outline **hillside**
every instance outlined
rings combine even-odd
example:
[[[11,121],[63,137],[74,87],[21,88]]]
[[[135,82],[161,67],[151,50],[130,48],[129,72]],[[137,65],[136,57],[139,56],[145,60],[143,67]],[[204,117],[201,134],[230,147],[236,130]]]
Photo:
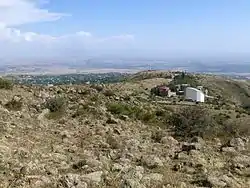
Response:
[[[218,76],[211,76],[205,75],[207,76],[200,76],[201,85],[203,85],[208,88],[209,88],[211,94],[221,96],[221,98],[228,100],[226,101],[238,105],[244,105],[244,103],[249,103],[250,101],[250,82],[239,80],[234,80],[225,78]]]
[[[0,187],[55,188],[94,188],[98,187],[115,188],[159,188],[174,187],[178,188],[201,187],[250,187],[250,121],[249,111],[241,106],[249,99],[250,84],[242,81],[226,80],[225,78],[200,75],[196,77],[198,82],[209,89],[209,94],[215,96],[220,95],[223,103],[214,104],[214,102],[202,104],[189,103],[173,98],[152,97],[149,90],[157,85],[170,83],[172,79],[157,75],[142,78],[134,74],[130,80],[120,83],[100,85],[64,85],[51,87],[16,85],[12,88],[0,83],[0,126],[1,130],[0,155]]]

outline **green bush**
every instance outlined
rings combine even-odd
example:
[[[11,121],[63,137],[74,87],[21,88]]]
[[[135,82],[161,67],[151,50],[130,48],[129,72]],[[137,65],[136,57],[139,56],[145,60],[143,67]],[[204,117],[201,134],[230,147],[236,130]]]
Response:
[[[53,98],[52,98],[46,101],[45,106],[45,108],[49,109],[51,113],[52,112],[61,112],[65,110],[65,107],[66,101],[64,97],[55,97]]]
[[[0,79],[0,89],[12,89],[13,85],[11,81],[1,78]]]
[[[132,105],[121,102],[117,102],[113,103],[109,103],[105,106],[107,106],[107,110],[118,117],[119,118],[123,119],[123,115],[125,115],[132,119],[141,121],[142,122],[146,124],[154,126],[163,127],[167,124],[165,123],[168,122],[169,118],[171,112],[167,111],[164,109],[151,109],[153,108],[143,106],[139,107],[135,105]]]
[[[107,105],[108,112],[109,111],[113,114],[118,116],[119,117],[123,116],[121,115],[126,115],[133,119],[140,120],[146,123],[147,123],[155,121],[156,117],[156,113],[153,111],[148,110],[140,108],[136,106],[130,105],[123,103],[111,103]]]
[[[141,113],[139,113],[137,119],[138,119],[144,122],[154,122],[156,117],[155,113],[149,111],[143,112],[145,111],[141,111]]]
[[[182,73],[179,75],[175,76],[173,80],[169,83],[169,88],[170,86],[171,90],[175,90],[175,86],[179,84],[190,84],[190,86],[195,87],[196,87],[200,84],[199,83],[196,77],[195,76],[183,73]]]
[[[107,107],[108,111],[109,111],[113,114],[120,115],[126,115],[131,116],[135,114],[136,113],[138,113],[139,109],[136,108],[132,106],[126,104],[120,103],[110,103],[110,105],[109,103]]]

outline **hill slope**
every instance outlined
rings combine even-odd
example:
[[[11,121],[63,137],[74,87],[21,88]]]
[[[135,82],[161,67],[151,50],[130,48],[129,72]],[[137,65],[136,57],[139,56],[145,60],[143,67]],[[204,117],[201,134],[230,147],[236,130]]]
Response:
[[[249,114],[222,107],[220,110],[213,109],[213,104],[204,104],[192,106],[181,102],[169,102],[164,98],[152,98],[148,89],[162,83],[170,81],[162,78],[152,78],[141,81],[113,84],[102,86],[93,85],[44,87],[26,86],[16,86],[11,90],[0,89],[1,106],[0,110],[1,134],[0,153],[0,187],[73,187],[77,188],[92,187],[129,187],[133,188],[148,187],[152,188],[175,187],[249,187],[250,166],[249,129]],[[225,79],[210,85],[209,78],[201,81],[208,86],[215,88],[216,92],[225,92],[219,88],[225,88],[237,97],[237,101],[242,101],[238,93],[238,84],[232,92]]]

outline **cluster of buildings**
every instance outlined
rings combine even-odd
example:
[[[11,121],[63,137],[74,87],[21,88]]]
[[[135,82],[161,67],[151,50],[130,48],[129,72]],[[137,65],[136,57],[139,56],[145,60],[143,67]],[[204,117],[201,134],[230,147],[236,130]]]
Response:
[[[192,87],[191,88],[189,84],[179,84],[181,85],[176,85],[176,89],[175,91],[171,91],[171,89],[165,85],[157,86],[151,90],[151,92],[157,95],[164,97],[184,96],[184,99],[189,101],[198,102],[205,102],[205,97],[209,97],[208,94],[208,90],[206,89],[204,90],[203,86],[199,86],[196,88]]]

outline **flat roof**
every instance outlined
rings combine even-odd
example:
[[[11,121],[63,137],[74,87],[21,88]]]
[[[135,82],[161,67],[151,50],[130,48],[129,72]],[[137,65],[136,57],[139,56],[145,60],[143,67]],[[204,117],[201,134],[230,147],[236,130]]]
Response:
[[[188,89],[193,90],[198,92],[203,93],[202,91],[196,88],[190,87],[185,88]]]

